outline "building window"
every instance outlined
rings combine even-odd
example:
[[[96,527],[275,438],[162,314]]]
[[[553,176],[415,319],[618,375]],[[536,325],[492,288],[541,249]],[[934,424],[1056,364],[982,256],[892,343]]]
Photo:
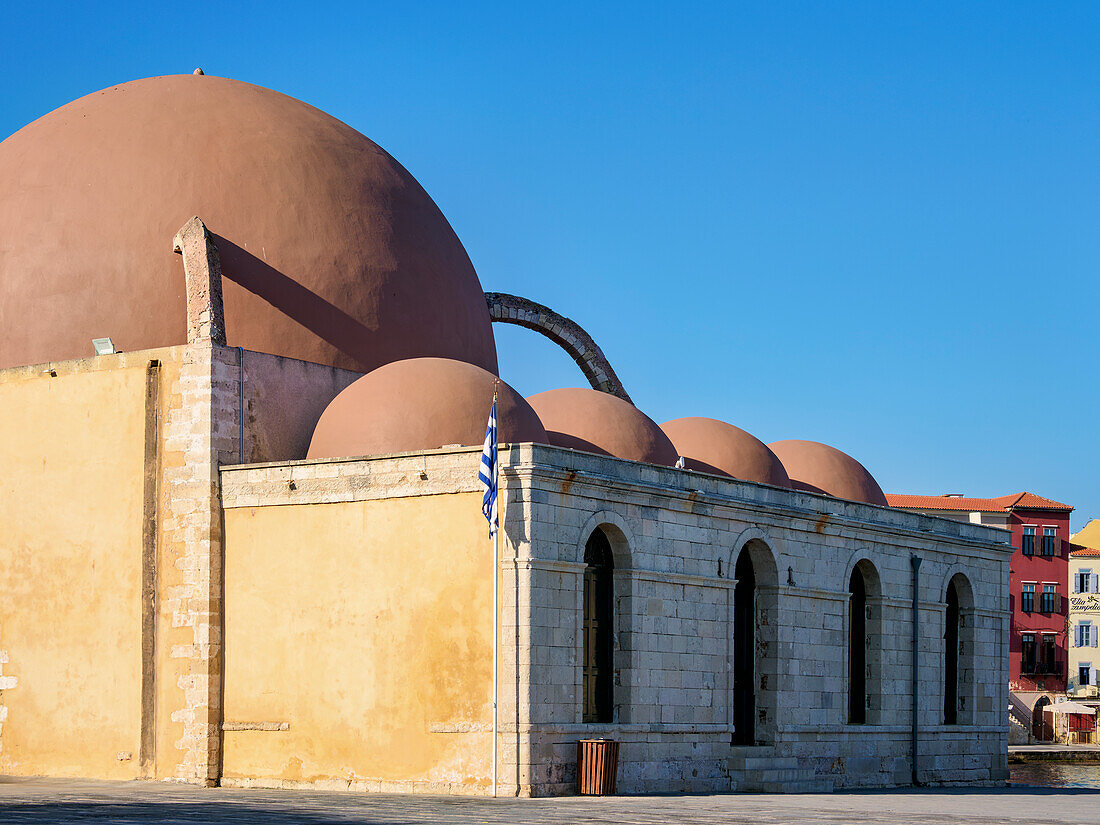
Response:
[[[1078,571],[1075,577],[1075,593],[1088,593],[1092,592],[1092,578],[1091,569],[1083,569]]]
[[[1057,612],[1057,605],[1056,584],[1044,584],[1041,595],[1040,612],[1050,614]]]
[[[850,596],[849,605],[849,724],[863,724],[866,720],[867,691],[866,672],[866,585],[863,573],[857,566],[851,573],[849,590]]]
[[[1028,613],[1033,612],[1034,608],[1035,583],[1025,583],[1022,585],[1021,602],[1021,611]]]
[[[1036,672],[1037,654],[1035,642],[1035,635],[1032,633],[1023,633],[1021,639],[1021,672],[1032,674]]]
[[[583,580],[583,723],[608,723],[613,721],[613,563],[610,543],[603,531],[597,528],[588,540],[585,550],[585,568]]]
[[[1096,646],[1097,642],[1097,634],[1089,621],[1085,621],[1078,624],[1075,631],[1075,638],[1074,642],[1076,647],[1089,647]]]
[[[953,580],[948,587],[946,603],[946,623],[944,636],[945,652],[944,685],[944,724],[958,724],[958,681],[959,659],[960,614],[958,593]]]
[[[1057,539],[1057,527],[1044,527],[1042,539],[1041,554],[1047,557],[1051,557],[1055,555],[1055,551]]]
[[[1091,662],[1081,662],[1079,665],[1078,686],[1081,687],[1089,686],[1091,683]]]
[[[1022,534],[1022,553],[1027,556],[1033,556],[1035,549],[1035,542],[1036,528],[1033,526],[1024,526]]]
[[[1053,674],[1058,672],[1056,657],[1056,643],[1054,634],[1043,634],[1040,655],[1041,672],[1049,674]]]

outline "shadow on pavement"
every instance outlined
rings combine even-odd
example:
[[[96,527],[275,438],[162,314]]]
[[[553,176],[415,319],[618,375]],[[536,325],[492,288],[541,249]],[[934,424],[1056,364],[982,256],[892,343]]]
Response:
[[[336,823],[371,825],[410,825],[416,820],[366,818],[344,811],[333,811],[331,815],[314,811],[290,810],[223,801],[215,803],[153,803],[142,801],[119,803],[86,801],[63,802],[53,801],[36,803],[0,801],[0,823],[32,823],[36,825],[78,823],[155,823],[166,825],[245,825],[330,825]]]

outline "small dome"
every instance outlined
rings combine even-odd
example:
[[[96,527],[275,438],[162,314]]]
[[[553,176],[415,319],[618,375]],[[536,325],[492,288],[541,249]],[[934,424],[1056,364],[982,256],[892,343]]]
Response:
[[[588,388],[563,388],[536,394],[527,399],[545,426],[550,444],[637,461],[668,466],[674,465],[678,457],[674,446],[657,424],[630,403],[610,394]]]
[[[196,214],[215,236],[222,265],[226,331],[229,345],[365,372],[392,361],[417,357],[442,357],[468,361],[495,372],[497,365],[491,322],[477,275],[459,239],[429,195],[393,157],[353,128],[294,98],[248,83],[200,74],[139,79],[80,98],[29,124],[0,144],[0,368],[91,356],[91,338],[109,336],[120,349],[129,351],[187,343],[184,271],[180,256],[172,252],[172,237]]]
[[[791,482],[781,462],[766,445],[747,432],[720,420],[702,417],[687,417],[665,422],[661,427],[685,461],[685,466],[690,469],[708,473],[726,475],[739,479],[790,488]]]
[[[887,506],[887,500],[879,484],[861,464],[848,455],[830,446],[818,442],[798,440],[783,440],[767,445],[781,461],[790,479],[793,488],[818,493],[822,493],[838,498],[878,505]]]
[[[447,445],[478,445],[483,444],[496,376],[472,364],[447,359],[419,358],[390,363],[369,373],[345,388],[326,408],[314,431],[307,458],[319,458],[384,454],[435,449]],[[549,443],[544,428],[529,404],[507,384],[498,382],[498,441]]]

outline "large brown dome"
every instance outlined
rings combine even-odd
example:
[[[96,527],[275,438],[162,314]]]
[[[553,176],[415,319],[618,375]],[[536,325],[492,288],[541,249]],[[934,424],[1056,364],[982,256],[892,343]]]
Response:
[[[471,362],[496,373],[496,358],[491,325],[480,284],[465,250],[435,203],[399,163],[353,128],[300,101],[254,85],[217,77],[185,75],[138,80],[91,94],[42,117],[0,143],[0,367],[91,356],[91,338],[109,335],[120,349],[132,350],[185,343],[184,275],[180,257],[172,252],[172,238],[188,218],[198,214],[215,236],[223,266],[227,334],[230,345],[366,371],[391,361],[418,356],[443,356]]]
[[[725,475],[738,479],[785,487],[791,487],[790,480],[781,462],[766,445],[747,432],[723,421],[702,417],[686,417],[663,423],[661,427],[685,461],[686,468],[703,472]]]
[[[861,464],[850,456],[830,446],[818,442],[797,440],[784,440],[767,445],[782,462],[794,488],[824,494],[843,499],[887,506],[887,500],[879,484]]]
[[[642,462],[672,466],[678,457],[673,444],[655,422],[628,402],[604,392],[582,388],[563,388],[536,394],[527,399],[546,429],[550,444]]]
[[[383,454],[433,449],[448,445],[483,445],[495,384],[498,390],[498,441],[548,443],[546,432],[534,411],[516,391],[485,370],[468,363],[438,358],[419,358],[390,363],[375,370],[346,387],[328,406],[317,423],[308,452],[308,458],[320,458]]]

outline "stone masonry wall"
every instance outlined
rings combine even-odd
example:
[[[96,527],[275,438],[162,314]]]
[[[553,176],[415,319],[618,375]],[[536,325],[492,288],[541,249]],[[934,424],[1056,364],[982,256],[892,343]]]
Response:
[[[922,557],[920,601],[919,779],[932,783],[999,781],[1005,777],[1006,581],[1009,550],[994,531],[862,504],[583,454],[520,444],[508,454],[505,475],[508,553],[515,553],[528,576],[530,679],[521,689],[529,715],[519,721],[530,762],[519,766],[521,793],[570,793],[575,779],[576,739],[606,735],[621,740],[620,789],[629,792],[810,789],[903,784],[910,782],[911,658],[911,554]],[[615,724],[582,725],[580,622],[584,543],[596,526],[603,526],[616,549]],[[734,564],[746,544],[772,558],[772,582],[758,570],[757,739],[756,747],[731,748],[732,681],[729,667]],[[866,725],[847,725],[848,577],[861,558],[875,565],[882,595],[872,599],[877,647],[869,656],[876,695]],[[942,725],[943,629],[947,581],[962,571],[974,590],[974,606],[964,614],[960,725]]]

